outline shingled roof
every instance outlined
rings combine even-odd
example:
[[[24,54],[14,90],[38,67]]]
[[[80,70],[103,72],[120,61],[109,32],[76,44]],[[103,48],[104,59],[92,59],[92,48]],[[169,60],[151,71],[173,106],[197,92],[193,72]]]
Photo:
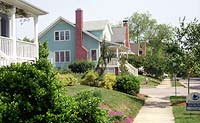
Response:
[[[104,30],[104,28],[105,28],[108,23],[109,25],[109,21],[107,20],[100,20],[96,21],[87,21],[83,23],[83,30],[89,31]]]
[[[112,42],[117,43],[125,43],[125,35],[126,31],[125,27],[112,27],[113,34],[112,37]]]

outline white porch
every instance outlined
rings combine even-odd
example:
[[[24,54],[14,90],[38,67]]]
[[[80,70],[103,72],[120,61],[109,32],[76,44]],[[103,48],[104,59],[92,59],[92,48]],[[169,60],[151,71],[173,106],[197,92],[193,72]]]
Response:
[[[31,61],[32,62],[39,58],[38,36],[38,19],[39,15],[44,15],[48,13],[22,0],[1,0],[0,3],[1,5],[5,5],[7,7],[5,12],[4,7],[0,8],[0,13],[4,15],[2,18],[0,15],[0,66],[10,65],[12,63],[23,62],[27,62]],[[17,40],[16,31],[16,18],[32,18],[34,22],[33,26],[34,28],[34,38],[33,42],[27,42],[19,40]],[[20,15],[19,11],[23,14],[24,15]]]
[[[113,45],[109,46],[109,49],[115,54],[113,58],[111,58],[111,60],[107,63],[107,67],[106,72],[116,73],[114,74],[118,73],[116,72],[120,73],[120,68],[119,70],[120,64],[120,59],[122,55],[126,55],[128,58],[128,54],[134,54],[131,51],[122,45],[118,45],[120,44],[117,45]],[[138,69],[134,67],[126,61],[125,66],[130,74],[137,76],[138,76]]]

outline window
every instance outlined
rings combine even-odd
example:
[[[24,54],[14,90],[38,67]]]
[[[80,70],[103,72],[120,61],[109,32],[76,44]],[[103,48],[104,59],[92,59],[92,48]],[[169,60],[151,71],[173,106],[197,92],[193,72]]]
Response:
[[[61,31],[60,34],[60,40],[64,40],[64,31]]]
[[[54,34],[54,40],[57,41],[66,41],[70,40],[70,31],[68,30],[58,30],[60,31],[55,31]]]
[[[65,60],[66,62],[70,62],[70,53],[71,52],[67,51],[65,53]]]
[[[97,61],[97,50],[91,50],[91,55],[90,53],[91,57],[92,62],[93,61]]]
[[[139,55],[142,55],[142,51],[139,51]]]
[[[70,62],[71,58],[70,60],[70,51],[55,51],[55,62],[59,63],[66,62]]]
[[[60,54],[60,62],[64,62],[64,51],[61,51]]]
[[[55,62],[59,62],[59,52],[55,52]]]
[[[70,31],[65,31],[65,40],[70,40]]]
[[[59,32],[55,32],[55,40],[59,40]]]

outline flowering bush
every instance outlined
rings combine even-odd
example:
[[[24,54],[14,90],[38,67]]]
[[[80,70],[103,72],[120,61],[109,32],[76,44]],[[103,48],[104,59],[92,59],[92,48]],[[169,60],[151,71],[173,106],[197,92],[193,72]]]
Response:
[[[104,75],[103,80],[101,84],[102,87],[107,89],[111,89],[112,90],[114,85],[116,82],[116,75],[112,73],[108,73]]]
[[[128,116],[127,118],[123,113],[116,111],[111,110],[109,111],[109,115],[110,117],[112,122],[119,123],[132,123],[133,122],[133,118]]]
[[[78,79],[71,74],[58,74],[58,77],[62,84],[62,85],[67,86],[71,86],[75,85],[78,81]]]
[[[96,86],[98,86],[97,78],[98,80],[98,75],[95,71],[91,70],[89,71],[88,71],[83,75],[81,83],[83,85]]]

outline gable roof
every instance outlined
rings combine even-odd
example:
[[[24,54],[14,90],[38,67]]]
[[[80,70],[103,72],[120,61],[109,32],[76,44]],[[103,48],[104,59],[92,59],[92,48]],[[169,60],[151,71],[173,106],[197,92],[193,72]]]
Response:
[[[83,23],[83,30],[89,31],[93,31],[104,30],[104,28],[105,28],[108,23],[109,25],[109,21],[107,20],[99,20],[97,21],[87,21]]]
[[[112,40],[112,42],[119,43],[125,43],[125,35],[126,31],[125,27],[112,27],[113,34],[111,38]]]
[[[61,17],[59,17],[54,21],[47,27],[41,32],[39,34],[39,38],[40,38],[45,34],[52,28],[57,24],[62,21],[70,25],[75,28],[75,24],[72,23],[66,19],[60,16]],[[94,35],[88,32],[83,30],[83,33],[87,35],[100,42],[103,42],[99,39]]]

